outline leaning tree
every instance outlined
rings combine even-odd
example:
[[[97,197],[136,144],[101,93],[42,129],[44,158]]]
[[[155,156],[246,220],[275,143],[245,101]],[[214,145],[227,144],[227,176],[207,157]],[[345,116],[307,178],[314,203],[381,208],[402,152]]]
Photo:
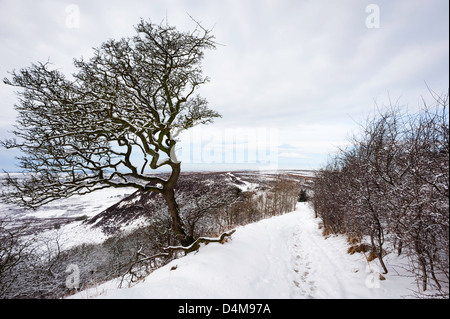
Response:
[[[174,154],[179,132],[200,124],[208,124],[221,115],[209,108],[206,100],[196,93],[197,89],[209,79],[202,74],[201,63],[206,49],[214,49],[216,44],[210,30],[205,29],[197,22],[194,31],[182,32],[166,24],[155,24],[142,20],[135,28],[137,34],[133,37],[107,41],[94,50],[93,57],[88,60],[75,58],[74,65],[77,71],[69,78],[49,63],[37,63],[27,68],[11,72],[12,79],[5,78],[4,83],[21,88],[19,92],[19,104],[14,106],[18,112],[17,124],[13,132],[17,138],[3,141],[2,145],[8,149],[15,148],[22,152],[19,165],[27,176],[21,179],[8,175],[6,181],[8,192],[1,194],[5,200],[27,207],[36,208],[54,200],[87,193],[110,187],[133,187],[145,192],[158,192],[166,199],[172,222],[172,230],[178,241],[185,246],[195,241],[186,231],[176,202],[174,189],[180,174],[181,163]],[[152,171],[162,167],[168,167],[171,174],[163,178]]]

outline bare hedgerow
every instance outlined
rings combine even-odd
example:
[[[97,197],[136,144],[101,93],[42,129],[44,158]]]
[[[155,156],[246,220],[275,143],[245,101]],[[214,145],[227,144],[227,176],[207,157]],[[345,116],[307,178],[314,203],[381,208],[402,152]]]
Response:
[[[17,228],[11,219],[2,218],[0,221],[0,298],[10,297],[12,288],[20,282],[19,269],[23,269],[23,267],[29,260],[30,251],[32,242],[30,241],[23,241],[22,238],[26,228],[26,224]]]
[[[421,295],[432,289],[438,292],[433,296],[440,297],[448,297],[449,291],[449,104],[448,94],[439,95],[430,90],[433,103],[427,103],[424,98],[422,108],[416,113],[405,113],[399,106],[391,105],[384,110],[379,109],[377,114],[361,125],[361,134],[351,139],[351,146],[339,152],[326,167],[317,172],[314,187],[313,204],[317,215],[322,218],[325,228],[330,229],[337,233],[345,233],[351,238],[368,238],[372,250],[371,257],[379,260],[384,272],[389,271],[383,260],[386,245],[393,248],[398,255],[406,254],[410,263],[410,271],[416,276]]]

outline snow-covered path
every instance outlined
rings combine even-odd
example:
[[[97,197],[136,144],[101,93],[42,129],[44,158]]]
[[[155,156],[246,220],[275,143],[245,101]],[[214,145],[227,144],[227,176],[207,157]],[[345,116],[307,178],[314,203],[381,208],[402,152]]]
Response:
[[[73,296],[77,298],[193,298],[203,299],[214,298],[258,299],[325,298],[400,298],[408,293],[403,283],[398,286],[403,277],[393,277],[381,282],[374,280],[375,276],[370,272],[377,264],[369,266],[361,254],[350,255],[346,253],[348,245],[343,237],[336,236],[325,239],[318,228],[318,220],[313,218],[313,212],[310,207],[304,204],[299,204],[296,211],[238,228],[230,241],[223,245],[211,244],[203,247],[197,252],[176,260],[150,274],[145,280],[130,288],[116,289],[113,281]]]
[[[294,291],[294,297],[303,298],[371,298],[376,297],[374,277],[370,272],[366,271],[368,265],[363,256],[358,254],[352,256],[347,254],[348,245],[344,237],[330,237],[326,239],[322,236],[318,226],[318,220],[313,219],[313,213],[309,208],[297,209],[297,224],[294,229],[289,247],[290,246],[294,260],[294,270],[296,274],[294,282],[298,289]]]

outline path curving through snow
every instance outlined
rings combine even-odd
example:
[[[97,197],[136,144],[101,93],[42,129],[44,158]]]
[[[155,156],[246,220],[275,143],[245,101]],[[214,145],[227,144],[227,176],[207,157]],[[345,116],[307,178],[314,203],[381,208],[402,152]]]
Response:
[[[344,298],[400,298],[408,293],[409,286],[405,285],[403,277],[388,276],[386,281],[378,282],[369,270],[376,268],[376,264],[368,265],[361,254],[350,255],[346,253],[348,245],[343,237],[336,236],[325,239],[318,228],[319,219],[314,219],[314,213],[307,204],[299,203],[294,212],[260,221],[256,223],[237,228],[230,241],[223,245],[211,244],[204,246],[198,251],[176,260],[150,274],[145,280],[130,288],[117,289],[114,282],[109,282],[71,297],[76,298],[143,298],[222,299],[226,298],[243,299]]]

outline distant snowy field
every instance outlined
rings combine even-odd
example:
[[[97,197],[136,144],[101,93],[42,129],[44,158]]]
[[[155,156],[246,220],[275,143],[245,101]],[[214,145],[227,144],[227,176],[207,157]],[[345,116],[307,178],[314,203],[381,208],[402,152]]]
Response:
[[[50,203],[36,210],[29,210],[10,205],[0,202],[0,217],[7,216],[15,213],[15,218],[24,218],[28,217],[43,218],[52,218],[77,217],[85,215],[89,217],[94,216],[129,195],[136,191],[132,188],[127,188],[117,189],[111,188],[109,189],[105,189],[81,196],[75,196],[65,199],[58,200]],[[5,177],[5,173],[0,173],[0,180]],[[12,174],[15,175],[20,176],[20,174]]]
[[[116,281],[111,281],[81,292],[70,297],[78,299],[97,298],[180,298],[219,299],[228,298],[239,299],[348,298],[411,298],[416,284],[411,277],[402,276],[406,262],[391,255],[386,256],[386,262],[390,270],[389,274],[384,275],[387,280],[380,281],[377,272],[380,268],[375,261],[368,263],[362,254],[347,255],[348,244],[343,236],[333,236],[325,239],[318,228],[319,220],[315,219],[312,209],[306,204],[299,203],[296,211],[237,228],[230,241],[224,244],[211,244],[202,247],[199,251],[180,258],[153,272],[142,281],[129,288],[118,289]]]
[[[21,208],[17,206],[4,203],[0,201],[0,218],[7,218],[12,220],[15,224],[20,225],[25,224],[29,225],[30,233],[39,233],[44,237],[50,238],[57,235],[64,250],[74,246],[85,243],[99,243],[107,238],[100,229],[90,227],[82,225],[82,221],[76,221],[75,218],[86,217],[93,217],[136,191],[134,188],[126,188],[116,189],[112,188],[101,190],[81,196],[75,196],[65,199],[55,201],[35,210]],[[5,174],[0,174],[0,178],[4,178]],[[58,224],[58,228],[53,226]]]

